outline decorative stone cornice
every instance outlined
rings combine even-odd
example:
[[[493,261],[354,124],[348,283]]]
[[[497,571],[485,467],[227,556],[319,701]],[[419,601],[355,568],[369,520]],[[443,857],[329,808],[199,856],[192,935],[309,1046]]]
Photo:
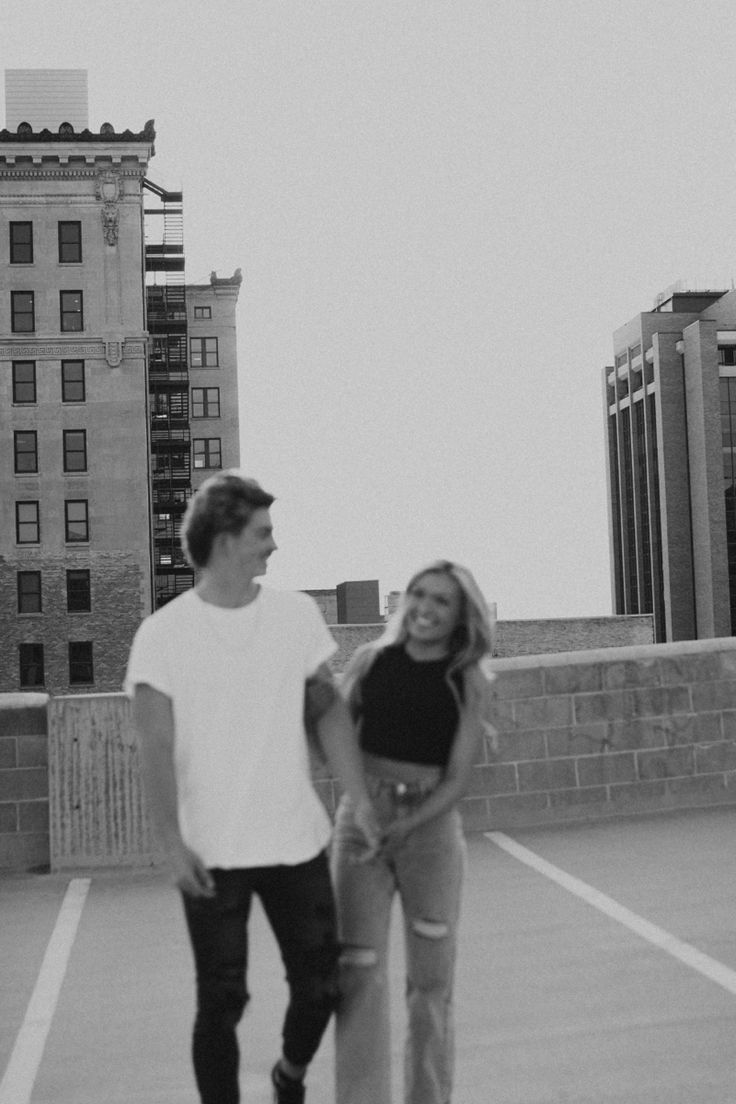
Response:
[[[117,134],[111,123],[103,123],[99,133],[92,132],[87,128],[76,134],[70,123],[62,123],[56,133],[45,128],[35,133],[29,123],[21,122],[15,133],[5,129],[0,130],[0,143],[99,143],[108,145],[114,143],[146,142],[152,146],[156,136],[154,120],[148,120],[141,132],[134,132],[129,129]]]
[[[117,367],[123,360],[144,359],[146,352],[146,337],[142,334],[133,338],[127,338],[117,335],[113,337],[82,339],[77,337],[46,339],[30,337],[24,341],[20,341],[17,336],[10,338],[0,338],[0,361],[5,360],[30,359],[37,360],[57,360],[77,357],[87,359],[105,360],[112,367]]]

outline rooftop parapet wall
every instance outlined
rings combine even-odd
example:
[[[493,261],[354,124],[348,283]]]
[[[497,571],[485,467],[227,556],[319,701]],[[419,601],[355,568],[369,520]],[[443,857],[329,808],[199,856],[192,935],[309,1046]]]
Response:
[[[474,769],[470,789],[461,806],[466,831],[509,829],[713,805],[736,803],[736,639],[730,638],[501,659],[495,660],[498,753],[485,743]],[[157,861],[140,779],[138,746],[132,728],[129,701],[121,694],[53,698],[48,705],[50,840],[46,850],[53,868],[133,864]],[[33,774],[34,793],[23,790],[13,797],[9,788],[14,770],[27,770],[16,758],[19,722],[6,714],[24,708],[16,702],[7,707],[2,723],[0,784],[5,787],[0,808],[0,866],[25,868],[22,850],[8,846],[12,805],[14,832],[18,833],[18,806],[30,800],[41,810],[46,792]],[[314,766],[315,786],[330,812],[334,809],[339,787],[326,768]],[[25,867],[42,864],[36,853]],[[32,738],[40,767],[38,736]],[[35,698],[39,695],[8,695],[12,699]]]
[[[0,695],[0,869],[28,869],[49,866],[49,816],[47,710],[48,695],[43,693],[13,693]]]

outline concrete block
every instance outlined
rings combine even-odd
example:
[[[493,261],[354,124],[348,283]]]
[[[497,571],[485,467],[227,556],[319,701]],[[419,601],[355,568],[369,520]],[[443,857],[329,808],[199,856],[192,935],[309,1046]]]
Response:
[[[579,725],[587,725],[600,721],[618,721],[631,718],[636,714],[633,695],[633,691],[625,690],[610,690],[598,693],[578,694],[573,698],[574,714],[574,724]]]
[[[9,870],[26,871],[42,869],[47,870],[49,866],[49,846],[48,835],[43,833],[17,833],[13,835],[0,835],[0,870]]]
[[[637,772],[639,778],[643,780],[662,778],[671,778],[686,775],[692,775],[695,769],[694,750],[690,745],[662,750],[642,751],[636,752]]]
[[[512,698],[516,699],[541,697],[544,693],[544,677],[542,668],[532,668],[503,670],[497,671],[497,678],[494,684],[494,692],[500,700]]]
[[[641,659],[607,663],[603,669],[603,688],[612,690],[636,687],[655,686],[660,685],[661,681],[660,666],[655,657],[648,659]]]
[[[736,680],[723,680],[697,683],[693,685],[691,691],[694,712],[705,712],[715,710],[731,710],[736,709]]]
[[[535,762],[518,763],[519,788],[520,792],[533,791],[546,791],[560,789],[572,788],[576,786],[575,763],[573,759],[559,759]]]
[[[514,721],[517,726],[527,729],[531,729],[566,726],[572,724],[572,698],[567,696],[562,696],[551,698],[531,698],[514,701]]]
[[[577,774],[580,787],[586,787],[613,783],[634,782],[637,777],[635,752],[620,752],[589,756],[582,756],[577,759]]]
[[[537,729],[529,731],[522,730],[511,734],[504,733],[499,740],[499,747],[498,762],[542,759],[547,758],[547,750],[544,730]]]
[[[0,737],[9,736],[18,736],[26,734],[45,734],[47,730],[46,706],[48,701],[48,694],[15,692],[17,693],[0,693]]]
[[[0,740],[0,769],[7,769],[16,767],[18,765],[17,744],[17,738],[13,737],[2,737]]]
[[[608,726],[606,722],[599,722],[593,724],[567,727],[558,729],[550,729],[547,733],[546,739],[549,757],[553,758],[593,754],[604,751],[608,743]]]
[[[496,795],[488,799],[488,811],[490,826],[497,829],[509,828],[519,825],[530,825],[542,822],[549,811],[549,803],[546,792],[512,795]]]
[[[30,768],[22,769],[18,768],[10,770],[0,770],[0,801],[29,799],[36,798],[48,798],[48,782],[47,771],[42,768]]]
[[[571,812],[577,809],[582,813],[589,814],[589,806],[604,806],[608,800],[608,791],[606,786],[600,785],[592,785],[568,790],[549,791],[550,808]]]
[[[473,768],[468,789],[468,796],[492,795],[498,793],[518,793],[517,771],[515,765],[511,764],[477,766]]]
[[[44,735],[24,735],[18,738],[18,767],[46,767],[48,763],[48,738]]]
[[[19,831],[25,833],[49,833],[49,806],[47,801],[25,801],[18,804],[19,820]]]
[[[599,691],[603,688],[603,675],[606,665],[599,663],[588,664],[582,663],[568,666],[550,667],[543,668],[544,674],[544,693],[550,695],[569,694]]]
[[[704,681],[721,681],[725,674],[725,678],[736,678],[736,653],[705,652],[707,653],[694,653],[677,656],[664,656],[658,660],[662,685],[687,684]]]
[[[635,688],[631,691],[634,704],[635,714],[642,717],[668,715],[677,713],[690,714],[692,710],[689,686],[679,686]]]
[[[14,802],[2,802],[0,805],[0,834],[16,833],[19,829],[19,824],[18,803]]]
[[[696,746],[694,750],[695,758],[695,771],[697,775],[731,771],[736,770],[736,743],[732,740],[725,740],[718,743],[709,744],[702,746]]]

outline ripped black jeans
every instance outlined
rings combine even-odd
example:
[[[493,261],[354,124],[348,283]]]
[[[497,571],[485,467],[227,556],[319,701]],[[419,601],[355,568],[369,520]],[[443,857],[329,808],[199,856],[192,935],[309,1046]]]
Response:
[[[240,1097],[238,1083],[239,1052],[236,1029],[249,998],[246,981],[248,949],[247,926],[253,895],[257,894],[278,944],[286,972],[290,998],[283,1025],[283,1051],[289,1062],[306,1066],[314,1056],[335,1007],[337,991],[337,948],[335,908],[325,852],[303,864],[237,869],[213,869],[217,896],[213,898],[194,898],[183,894],[185,914],[195,960],[197,993],[197,1006],[192,1048],[195,1075],[202,1104],[238,1104]]]

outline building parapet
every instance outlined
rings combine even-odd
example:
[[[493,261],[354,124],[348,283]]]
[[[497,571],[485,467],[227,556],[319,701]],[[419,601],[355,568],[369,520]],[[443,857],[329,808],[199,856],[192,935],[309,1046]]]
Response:
[[[466,832],[526,827],[736,803],[736,639],[731,638],[644,645],[496,659],[495,719],[499,734],[498,750],[485,740],[461,809]],[[128,699],[122,694],[84,695],[46,699],[45,695],[0,695],[0,865],[21,870],[48,864],[54,869],[155,863],[159,858],[149,824],[140,777],[139,753]],[[334,812],[339,787],[326,766],[313,764],[315,787],[330,812]]]

